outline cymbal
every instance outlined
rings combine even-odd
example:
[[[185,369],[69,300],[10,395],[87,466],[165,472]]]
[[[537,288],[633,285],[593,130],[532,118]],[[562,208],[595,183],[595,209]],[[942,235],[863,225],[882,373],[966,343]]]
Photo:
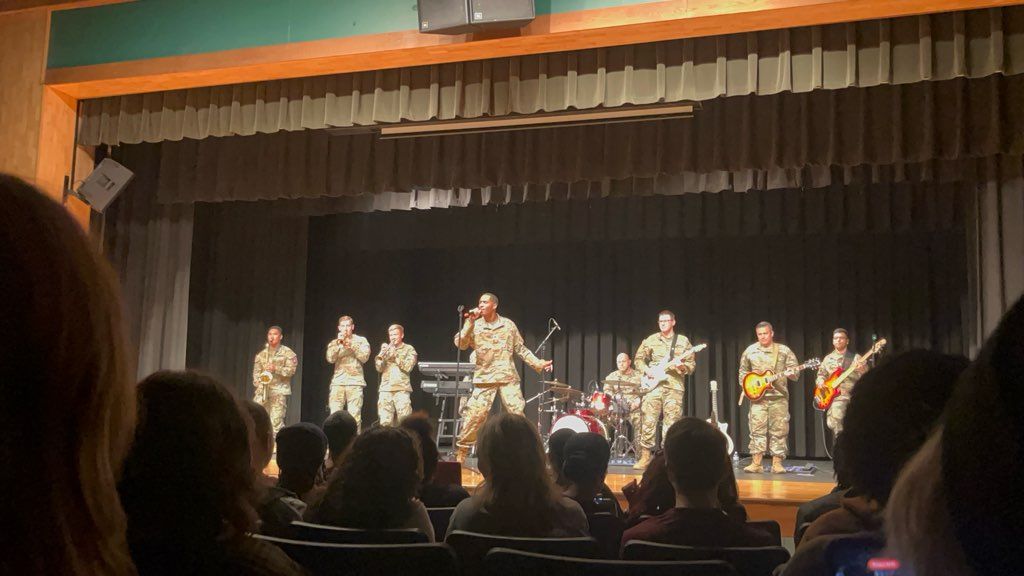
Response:
[[[634,388],[640,385],[635,382],[616,380],[602,380],[600,384],[605,385],[615,386],[621,388]]]
[[[546,385],[555,386],[568,387],[568,384],[555,379],[551,381],[541,380],[539,382]]]
[[[564,387],[556,387],[552,386],[546,390],[556,395],[573,396],[582,396],[583,393],[580,391],[572,388]]]

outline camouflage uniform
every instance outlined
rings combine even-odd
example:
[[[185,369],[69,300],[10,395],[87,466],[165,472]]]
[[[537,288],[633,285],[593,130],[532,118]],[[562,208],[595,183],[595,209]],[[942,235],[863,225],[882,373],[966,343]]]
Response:
[[[837,435],[842,431],[842,424],[847,406],[850,400],[853,388],[856,383],[867,371],[867,365],[862,365],[852,372],[839,387],[840,392],[834,399],[826,415],[827,426]],[[828,377],[838,369],[843,367],[845,354],[834,351],[823,359],[817,373],[816,386],[821,386]],[[848,368],[861,357],[855,354],[850,364],[845,367]]]
[[[291,392],[290,380],[297,370],[298,358],[294,351],[283,345],[279,345],[276,350],[266,347],[255,356],[253,368],[253,384],[255,388],[254,400],[266,409],[270,417],[275,437],[277,432],[283,427],[287,408],[287,400]],[[259,383],[259,377],[271,364],[275,367],[271,382],[264,390]]]
[[[361,429],[361,413],[363,401],[363,390],[366,385],[362,366],[369,358],[371,350],[369,343],[364,337],[353,334],[350,339],[350,343],[347,347],[334,339],[327,345],[326,356],[327,362],[334,364],[334,371],[330,386],[329,407],[331,413],[344,409],[351,414]]]
[[[762,454],[769,450],[773,456],[785,458],[787,454],[789,425],[788,386],[787,378],[779,378],[765,393],[761,399],[751,402],[749,414],[750,439],[749,450],[752,454]],[[740,385],[748,373],[770,370],[777,374],[788,369],[795,368],[799,364],[795,355],[787,346],[775,343],[765,349],[755,342],[743,352],[740,362],[738,374]],[[789,376],[788,380],[798,381],[800,374]]]
[[[381,375],[378,402],[378,417],[381,425],[388,426],[396,423],[412,413],[410,396],[412,389],[409,374],[417,362],[417,351],[410,345],[403,342],[400,346],[391,350],[386,356],[376,355],[375,360],[375,368]]]
[[[622,398],[626,403],[630,410],[628,417],[632,430],[632,435],[635,439],[640,433],[642,421],[642,415],[640,409],[642,397],[635,391],[628,393],[623,388]],[[631,382],[637,385],[636,391],[639,389],[640,379],[640,372],[634,368],[630,368],[629,374],[621,371],[617,370],[607,375],[605,381],[620,381]],[[613,387],[605,383],[603,388],[603,392],[610,395],[613,395]]]
[[[478,430],[486,420],[496,395],[500,394],[501,402],[509,412],[522,415],[525,403],[520,387],[520,379],[514,365],[513,355],[518,356],[539,373],[546,363],[539,359],[527,348],[515,323],[509,319],[498,316],[493,323],[488,323],[481,317],[474,320],[467,320],[461,332],[456,334],[453,340],[456,346],[464,350],[472,346],[475,355],[474,390],[465,407],[462,428],[456,445],[464,452],[475,443]]]
[[[680,368],[668,370],[668,378],[650,392],[643,396],[641,404],[642,421],[640,434],[637,442],[644,451],[653,450],[655,443],[655,434],[659,417],[663,417],[662,437],[664,438],[668,428],[682,417],[684,394],[684,377],[695,370],[696,359],[692,356],[684,360]],[[673,336],[666,338],[659,333],[655,333],[645,339],[639,346],[633,364],[640,373],[646,373],[650,365],[663,361],[668,358]],[[693,346],[688,338],[680,334],[677,339],[672,358],[677,359]]]

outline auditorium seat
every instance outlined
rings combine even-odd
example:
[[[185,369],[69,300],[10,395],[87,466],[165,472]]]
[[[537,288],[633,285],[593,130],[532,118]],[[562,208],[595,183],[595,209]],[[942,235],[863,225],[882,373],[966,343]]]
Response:
[[[497,547],[561,556],[584,558],[596,558],[599,552],[596,540],[589,537],[551,538],[529,538],[498,536],[455,530],[445,540],[454,550],[462,566],[464,576],[472,576],[482,573],[484,557],[492,549]]]
[[[741,576],[770,576],[776,567],[788,561],[790,557],[789,551],[782,547],[702,548],[672,545],[633,540],[626,543],[623,552],[623,558],[629,560],[678,560],[687,561],[710,560],[723,560],[732,565]]]
[[[600,556],[609,559],[617,559],[625,526],[625,522],[611,513],[597,513],[588,517],[589,526],[591,535],[597,542],[600,549]]]
[[[413,529],[367,530],[324,525],[295,521],[290,526],[292,539],[310,542],[319,542],[341,544],[403,544],[428,543],[428,536],[421,531]]]
[[[257,535],[253,537],[277,546],[314,576],[421,576],[459,576],[458,563],[451,548],[445,544],[439,543],[413,544],[341,544],[299,541]]]
[[[699,561],[695,562],[677,561],[633,561],[575,558],[521,551],[504,548],[495,548],[487,554],[484,563],[484,572],[490,576],[521,576],[525,575],[544,576],[737,576],[736,572],[728,563],[721,561]]]
[[[774,520],[758,520],[754,521],[747,521],[747,525],[766,533],[772,536],[776,546],[782,546],[782,537],[780,524]]]
[[[435,538],[439,541],[443,541],[449,525],[451,517],[455,509],[454,507],[448,507],[446,508],[427,508],[428,515],[435,532]]]

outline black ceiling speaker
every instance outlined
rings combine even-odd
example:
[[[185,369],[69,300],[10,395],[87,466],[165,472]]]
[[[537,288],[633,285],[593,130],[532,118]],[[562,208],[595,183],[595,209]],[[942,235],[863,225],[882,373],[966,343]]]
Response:
[[[534,0],[419,0],[418,7],[420,31],[426,33],[449,34],[461,34],[491,29],[516,28],[524,26],[535,18]]]

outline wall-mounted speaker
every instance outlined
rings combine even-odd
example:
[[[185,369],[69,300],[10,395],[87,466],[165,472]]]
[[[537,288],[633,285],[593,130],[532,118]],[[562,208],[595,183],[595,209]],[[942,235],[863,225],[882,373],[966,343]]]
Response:
[[[462,34],[489,29],[516,28],[524,26],[535,18],[534,0],[418,0],[419,30],[424,33],[451,34]]]
[[[73,193],[77,197],[86,203],[93,209],[100,213],[104,212],[107,207],[133,178],[133,172],[117,162],[109,158],[105,158],[100,163]]]

